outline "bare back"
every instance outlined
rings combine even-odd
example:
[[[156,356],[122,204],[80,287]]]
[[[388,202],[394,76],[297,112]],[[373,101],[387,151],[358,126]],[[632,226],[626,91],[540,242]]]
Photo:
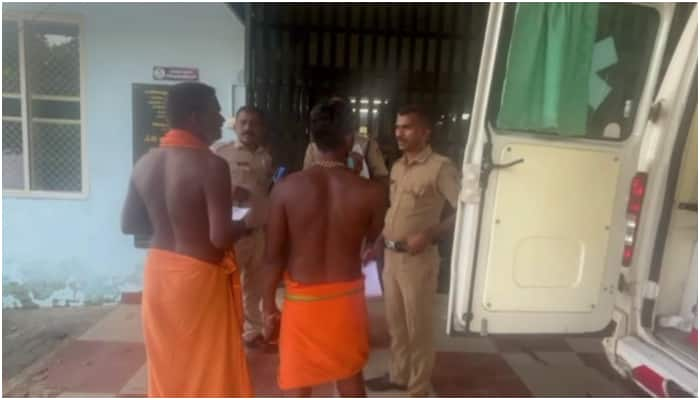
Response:
[[[346,281],[361,277],[361,250],[365,238],[372,240],[380,233],[383,221],[384,195],[381,185],[359,177],[349,170],[341,168],[325,168],[316,166],[290,176],[280,183],[273,194],[273,214],[270,219],[276,226],[279,219],[279,230],[286,231],[278,236],[273,232],[269,240],[286,240],[286,266],[293,280],[305,283],[314,283]]]
[[[230,211],[230,198],[222,195],[229,192],[228,171],[225,161],[205,150],[182,148],[162,148],[152,150],[141,159],[134,168],[131,191],[135,191],[142,202],[151,225],[153,235],[150,247],[174,252],[213,263],[220,261],[223,254],[221,246],[217,247],[211,241],[212,200],[219,204],[227,204],[226,208]],[[211,187],[221,187],[222,199],[207,198],[216,195],[211,193]],[[138,208],[130,198],[134,197],[130,193],[126,207]],[[230,222],[230,215],[222,216]]]

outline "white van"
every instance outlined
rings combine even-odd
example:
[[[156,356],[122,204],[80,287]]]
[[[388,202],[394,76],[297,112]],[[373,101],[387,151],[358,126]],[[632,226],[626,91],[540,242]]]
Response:
[[[697,356],[697,7],[683,8],[687,21],[680,29],[680,37],[667,49],[676,6],[669,4],[585,4],[596,9],[566,9],[567,5],[536,6],[496,3],[490,8],[463,170],[463,181],[453,246],[447,332],[452,335],[473,334],[483,335],[599,332],[614,324],[603,344],[610,363],[623,376],[631,378],[652,396],[698,395]],[[585,87],[578,80],[556,81],[566,67],[590,72]],[[587,110],[581,114],[581,101],[587,102]]]

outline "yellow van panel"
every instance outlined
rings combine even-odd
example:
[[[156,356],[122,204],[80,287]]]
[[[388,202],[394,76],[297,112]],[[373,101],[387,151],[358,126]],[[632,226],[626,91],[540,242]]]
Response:
[[[612,152],[565,148],[554,145],[512,144],[502,150],[500,163],[522,158],[526,162],[498,172],[491,235],[487,257],[488,267],[482,304],[488,311],[573,312],[591,312],[597,305],[605,270],[609,231],[620,166],[617,156]]]

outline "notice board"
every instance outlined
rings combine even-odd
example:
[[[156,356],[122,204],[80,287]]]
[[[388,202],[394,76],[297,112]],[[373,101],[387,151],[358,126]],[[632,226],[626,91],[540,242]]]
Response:
[[[133,147],[132,158],[134,164],[145,154],[151,149],[158,146],[160,138],[167,132],[168,128],[166,110],[166,102],[168,90],[171,85],[163,84],[147,84],[133,83],[132,88]],[[148,247],[150,240],[150,236],[135,235],[134,239],[136,247],[143,248]]]
[[[160,138],[167,132],[168,128],[166,112],[166,102],[168,90],[171,85],[163,84],[132,84],[132,91],[133,138],[133,162],[135,162],[150,149],[158,146]]]

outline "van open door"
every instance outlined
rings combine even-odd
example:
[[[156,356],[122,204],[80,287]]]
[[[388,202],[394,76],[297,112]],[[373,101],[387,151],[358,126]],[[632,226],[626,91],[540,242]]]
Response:
[[[463,170],[464,176],[453,246],[447,332],[512,333],[576,333],[602,330],[610,322],[623,260],[623,250],[630,239],[627,214],[630,185],[636,173],[647,121],[654,116],[652,106],[674,8],[673,4],[494,4],[490,8]]]

